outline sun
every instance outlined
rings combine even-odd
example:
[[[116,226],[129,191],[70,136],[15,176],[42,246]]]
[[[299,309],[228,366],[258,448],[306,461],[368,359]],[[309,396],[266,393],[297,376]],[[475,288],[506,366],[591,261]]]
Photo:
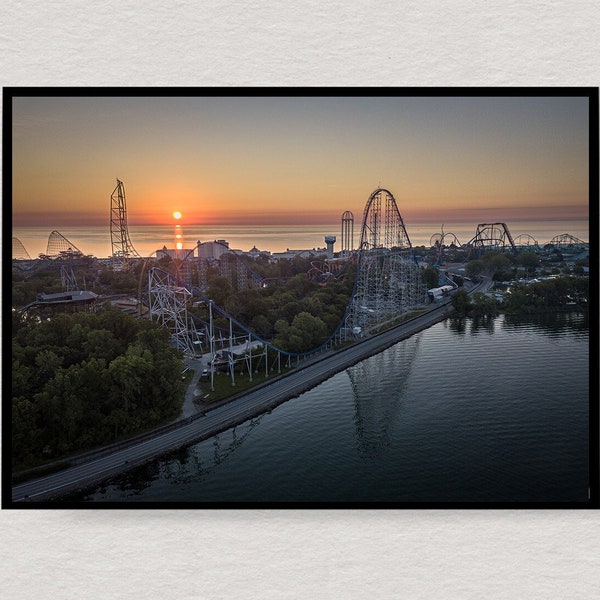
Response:
[[[181,219],[182,215],[183,214],[179,211],[174,211],[173,214],[173,218],[178,220]]]

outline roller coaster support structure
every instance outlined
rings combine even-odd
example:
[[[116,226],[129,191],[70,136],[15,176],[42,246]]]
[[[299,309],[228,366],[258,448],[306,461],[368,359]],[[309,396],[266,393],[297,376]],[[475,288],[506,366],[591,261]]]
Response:
[[[499,222],[500,223],[482,224],[478,224],[475,236],[466,244],[468,251],[467,259],[480,256],[486,250],[509,251],[516,254],[516,249],[515,244],[506,224]]]
[[[127,222],[127,214],[125,192],[123,182],[117,179],[117,185],[111,195],[111,208],[110,227],[113,265],[113,269],[122,270],[128,267],[131,258],[140,258],[139,254],[135,249],[129,237]]]
[[[416,261],[410,241],[393,195],[386,189],[378,188],[371,195],[367,202],[364,212],[355,285],[346,318],[346,330],[359,337],[372,332],[395,321],[412,308],[425,305],[427,300],[426,289],[421,270]]]

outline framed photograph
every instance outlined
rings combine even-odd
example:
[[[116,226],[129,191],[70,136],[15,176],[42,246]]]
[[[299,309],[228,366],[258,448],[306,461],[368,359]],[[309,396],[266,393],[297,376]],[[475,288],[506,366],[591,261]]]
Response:
[[[5,88],[3,99],[4,222],[12,226],[12,255],[5,242],[5,290],[11,276],[11,302],[4,301],[3,328],[11,327],[11,366],[3,360],[5,388],[10,380],[12,403],[3,402],[3,508],[591,508],[598,507],[598,418],[597,369],[590,369],[590,329],[597,348],[598,88]]]

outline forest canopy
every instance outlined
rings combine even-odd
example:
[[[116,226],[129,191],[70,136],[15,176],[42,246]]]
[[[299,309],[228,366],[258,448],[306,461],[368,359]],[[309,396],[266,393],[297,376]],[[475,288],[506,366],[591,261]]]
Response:
[[[12,446],[13,469],[20,470],[105,444],[159,425],[177,417],[181,410],[184,392],[181,374],[182,370],[181,353],[169,344],[169,331],[150,321],[135,318],[118,310],[113,309],[96,313],[57,314],[46,320],[28,319],[19,322],[13,331],[12,350]]]

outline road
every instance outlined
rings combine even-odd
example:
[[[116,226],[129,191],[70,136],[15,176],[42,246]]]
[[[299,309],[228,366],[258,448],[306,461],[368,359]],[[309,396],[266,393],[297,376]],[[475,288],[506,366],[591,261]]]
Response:
[[[304,392],[346,368],[444,319],[449,309],[450,300],[446,300],[425,313],[385,332],[369,337],[360,343],[339,351],[329,353],[311,362],[302,363],[288,374],[225,404],[209,410],[196,418],[186,418],[180,426],[111,453],[68,468],[58,472],[13,486],[12,491],[12,503],[52,500],[73,491],[81,490],[110,476],[144,463],[153,458],[191,443],[205,439],[267,411],[281,403]],[[485,291],[489,285],[488,281],[470,291]]]

